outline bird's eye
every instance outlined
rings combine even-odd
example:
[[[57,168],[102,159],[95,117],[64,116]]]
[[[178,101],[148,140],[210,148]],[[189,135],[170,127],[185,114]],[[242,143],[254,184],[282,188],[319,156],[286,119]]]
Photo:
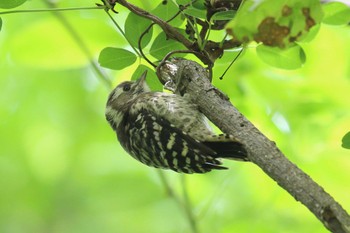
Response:
[[[130,84],[125,84],[123,87],[123,91],[125,91],[125,92],[130,90],[131,88]]]

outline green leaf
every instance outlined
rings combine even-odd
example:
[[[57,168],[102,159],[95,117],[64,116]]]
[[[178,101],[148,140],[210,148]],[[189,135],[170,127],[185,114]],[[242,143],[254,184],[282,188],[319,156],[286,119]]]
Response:
[[[124,28],[126,37],[133,47],[139,48],[138,47],[138,43],[140,36],[144,33],[151,23],[151,22],[135,14],[130,12],[125,22]],[[153,28],[150,28],[148,32],[144,35],[142,40],[141,47],[142,48],[146,47],[152,38]]]
[[[131,80],[137,80],[142,74],[146,69],[147,71],[147,76],[146,81],[152,91],[161,91],[163,90],[163,86],[160,82],[154,70],[144,65],[139,65],[133,74]]]
[[[178,5],[182,5],[183,6],[189,4],[183,12],[184,14],[195,17],[196,18],[206,19],[206,14],[207,10],[205,6],[205,1],[203,0],[198,0],[194,1],[188,0],[178,0],[176,1]]]
[[[262,60],[268,64],[279,68],[286,69],[296,69],[301,67],[305,62],[306,58],[304,50],[298,45],[296,45],[287,49],[283,50],[279,48],[275,47],[271,47],[263,45],[259,45],[256,49],[258,55]]]
[[[350,7],[343,3],[339,2],[332,2],[325,4],[323,7],[324,13],[325,11],[325,16],[323,20],[324,23],[334,25],[341,25],[348,24],[350,21]]]
[[[184,5],[192,3],[191,2],[191,0],[176,0],[176,3],[179,5]]]
[[[303,39],[302,42],[310,42],[315,38],[319,31],[321,27],[321,24],[317,24],[317,25],[311,28],[308,33]]]
[[[191,5],[196,8],[199,9],[205,10],[207,9],[205,5],[205,2],[208,0],[198,0],[194,1],[191,1]]]
[[[229,20],[233,19],[237,11],[231,10],[227,10],[229,11],[224,11],[218,12],[213,15],[210,20],[212,21],[217,20]]]
[[[302,1],[298,0],[288,0],[284,1],[278,0],[272,2],[268,1],[246,0],[237,12],[237,13],[233,20],[227,25],[228,33],[230,34],[239,40],[247,43],[251,41],[261,42],[267,46],[285,48],[292,46],[294,46],[294,42],[303,40],[310,30],[312,28],[321,22],[323,15],[320,0],[306,0]]]
[[[206,19],[206,11],[205,9],[201,9],[193,7],[190,7],[186,8],[183,12],[184,14],[195,17],[195,18]]]
[[[170,19],[179,11],[179,7],[172,1],[168,1],[165,5],[161,3],[152,11],[153,14],[162,19],[166,21]],[[176,26],[180,26],[183,22],[183,21],[180,16],[178,16],[170,22],[171,25]]]
[[[347,134],[346,133],[342,139],[342,147],[346,149],[350,149],[350,130]]]
[[[0,32],[2,28],[2,19],[0,17]]]
[[[165,55],[172,51],[177,50],[182,50],[186,48],[180,43],[174,40],[168,39],[166,38],[166,34],[163,32],[161,32],[155,39],[150,49],[150,54],[154,57],[160,60],[162,60]]]
[[[115,70],[120,70],[128,66],[133,64],[136,60],[136,58],[137,58],[135,54],[127,50],[118,48],[107,47],[102,50],[99,56],[98,61],[103,67]]]
[[[195,0],[197,1],[189,0],[176,0],[176,2],[178,5],[182,5],[183,6],[188,4],[196,8],[201,9],[205,9],[205,0]]]
[[[0,3],[0,8],[8,9],[17,7],[21,5],[25,2],[27,1],[25,0],[1,0]]]

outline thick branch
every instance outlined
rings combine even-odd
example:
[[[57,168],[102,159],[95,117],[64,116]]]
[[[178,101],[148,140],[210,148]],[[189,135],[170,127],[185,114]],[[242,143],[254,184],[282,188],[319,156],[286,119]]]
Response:
[[[340,233],[350,233],[350,217],[342,207],[320,186],[294,164],[285,157],[282,152],[278,149],[273,141],[271,141],[265,136],[249,121],[227,100],[221,97],[208,80],[208,72],[198,64],[192,61],[181,59],[174,59],[164,64],[159,70],[158,74],[169,84],[170,78],[175,82],[174,86],[180,94],[186,93],[190,95],[193,101],[197,103],[203,113],[224,132],[231,134],[238,138],[246,147],[248,151],[250,160],[257,165],[268,175],[293,196],[297,200],[304,204],[331,232]],[[176,83],[179,79],[180,84]]]

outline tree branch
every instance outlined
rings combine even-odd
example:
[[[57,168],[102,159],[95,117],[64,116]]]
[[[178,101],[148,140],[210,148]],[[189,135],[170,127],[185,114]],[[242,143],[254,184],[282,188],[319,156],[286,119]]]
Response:
[[[186,48],[191,49],[192,49],[193,45],[193,43],[189,40],[173,27],[167,23],[167,22],[156,16],[124,0],[117,0],[117,2],[127,8],[132,12],[140,16],[148,19],[152,21],[161,27],[168,37],[177,41],[183,44]]]
[[[201,49],[196,39],[193,41],[188,39],[175,28],[169,24],[169,23],[145,10],[140,8],[137,6],[132,4],[125,0],[106,0],[110,6],[114,7],[117,2],[135,14],[147,19],[160,26],[168,38],[172,39],[182,44],[189,50],[196,52],[195,56],[196,55],[204,64],[212,66],[214,61],[220,57],[221,57],[224,51],[225,50],[241,46],[241,42],[237,41],[233,39],[229,40],[226,40],[222,43],[211,41],[207,41],[205,47]],[[207,33],[205,27],[208,27],[208,25],[201,21],[197,19],[201,24],[204,29],[203,34]],[[110,9],[114,10],[113,8]]]
[[[233,106],[230,102],[219,95],[208,79],[208,71],[195,62],[182,59],[174,59],[170,62],[165,62],[158,70],[158,74],[163,81],[169,83],[173,82],[172,86],[176,87],[177,92],[182,95],[187,93],[205,115],[224,132],[234,135],[237,138],[245,145],[249,155],[249,159],[263,170],[268,175],[293,196],[298,201],[305,205],[331,232],[338,233],[350,233],[350,217],[346,211],[320,186],[294,164],[286,158],[282,152],[277,148],[275,142],[271,141],[265,136]]]

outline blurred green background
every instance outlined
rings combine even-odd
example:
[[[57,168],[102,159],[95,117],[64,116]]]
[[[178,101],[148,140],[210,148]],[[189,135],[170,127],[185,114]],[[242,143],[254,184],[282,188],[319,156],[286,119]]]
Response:
[[[99,78],[91,67],[88,57],[81,50],[82,44],[75,41],[60,18],[50,12],[2,15],[3,24],[0,39],[0,232],[9,233],[26,232],[35,233],[54,232],[75,233],[79,232],[158,233],[191,232],[183,210],[167,194],[156,171],[139,163],[126,154],[119,145],[114,134],[104,118],[104,106],[110,90]],[[307,173],[338,201],[346,209],[350,212],[350,151],[341,148],[341,138],[350,128],[350,27],[334,27],[322,25],[319,34],[310,44],[301,44],[307,55],[307,61],[303,68],[291,71],[276,69],[263,63],[257,57],[253,46],[236,62],[222,81],[215,77],[214,84],[226,93],[243,114],[280,147],[287,157]],[[194,175],[186,176],[188,191],[201,233],[263,232],[328,232],[312,214],[253,164],[226,161],[229,171],[215,171],[205,175]],[[109,46],[127,46],[126,42],[113,26],[103,10],[66,12],[61,15],[72,25],[95,60],[103,48]],[[104,71],[113,81],[114,85],[130,78],[137,65],[118,72]],[[171,186],[181,195],[181,175],[168,171],[165,174]],[[218,78],[235,55],[228,54],[216,64],[214,74]],[[66,1],[58,1],[58,7],[94,6],[95,1]],[[18,9],[48,8],[43,1],[29,1]],[[155,7],[144,2],[134,0],[140,7]],[[116,18],[121,25],[126,13],[121,12]]]

